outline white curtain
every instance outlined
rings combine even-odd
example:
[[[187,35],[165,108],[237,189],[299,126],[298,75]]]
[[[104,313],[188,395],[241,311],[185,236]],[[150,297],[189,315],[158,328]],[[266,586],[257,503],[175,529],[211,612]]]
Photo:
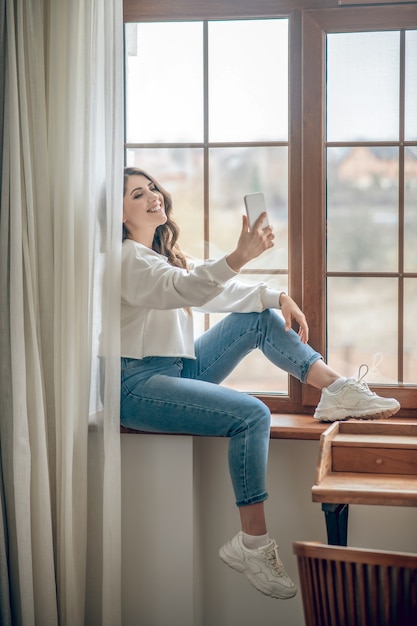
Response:
[[[119,286],[123,144],[122,0],[0,0],[0,136],[1,144],[0,283],[0,621],[2,625],[64,626],[120,624],[120,459],[119,408]]]

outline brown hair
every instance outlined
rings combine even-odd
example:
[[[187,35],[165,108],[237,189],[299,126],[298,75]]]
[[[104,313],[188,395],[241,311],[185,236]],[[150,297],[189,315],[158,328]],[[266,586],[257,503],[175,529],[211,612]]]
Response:
[[[176,223],[171,219],[172,207],[172,200],[171,196],[156,180],[156,179],[143,170],[135,167],[126,167],[124,170],[124,188],[123,195],[125,196],[127,188],[127,181],[130,176],[142,175],[155,185],[158,191],[163,195],[165,210],[167,217],[166,223],[157,227],[152,244],[152,249],[157,252],[167,257],[169,263],[174,266],[187,269],[187,264],[186,259],[177,242],[179,235],[179,229]],[[128,230],[123,223],[123,240],[130,237]]]

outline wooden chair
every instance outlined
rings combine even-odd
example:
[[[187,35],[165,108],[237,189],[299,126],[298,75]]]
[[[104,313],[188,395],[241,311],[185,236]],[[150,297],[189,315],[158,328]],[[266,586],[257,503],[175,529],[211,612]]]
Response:
[[[297,558],[305,621],[306,626],[417,626],[417,554],[412,554],[336,546],[312,542],[296,542],[292,545]]]

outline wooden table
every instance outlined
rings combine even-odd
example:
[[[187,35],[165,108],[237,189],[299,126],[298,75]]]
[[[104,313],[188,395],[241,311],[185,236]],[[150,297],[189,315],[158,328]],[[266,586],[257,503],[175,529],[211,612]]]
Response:
[[[391,418],[391,420],[373,421],[359,421],[335,422],[320,436],[320,452],[312,494],[313,501],[322,503],[322,509],[325,515],[328,540],[329,544],[347,545],[348,504],[388,505],[393,506],[417,506],[417,423],[413,420]]]

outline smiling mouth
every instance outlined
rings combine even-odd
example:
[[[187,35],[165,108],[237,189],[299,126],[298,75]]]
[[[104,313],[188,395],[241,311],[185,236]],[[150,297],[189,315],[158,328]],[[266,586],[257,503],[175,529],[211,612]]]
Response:
[[[148,210],[147,212],[150,213],[154,213],[162,211],[162,206],[160,205],[156,205],[156,206],[149,209]]]

